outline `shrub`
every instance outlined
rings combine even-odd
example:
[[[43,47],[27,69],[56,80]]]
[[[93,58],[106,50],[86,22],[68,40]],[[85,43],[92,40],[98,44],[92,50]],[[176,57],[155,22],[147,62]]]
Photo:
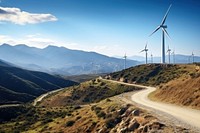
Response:
[[[67,127],[74,126],[72,125],[76,122],[73,120],[69,120],[71,121],[67,121],[66,124]]]
[[[107,128],[111,128],[115,127],[116,123],[115,124],[115,119],[113,118],[109,118],[111,119],[107,119],[105,123]]]
[[[81,116],[77,116],[76,119],[77,120],[81,118]]]
[[[53,119],[49,118],[47,118],[41,123],[45,124],[53,121]]]
[[[97,116],[100,118],[105,118],[106,114],[104,111],[99,111],[101,112],[97,113]]]
[[[111,101],[108,97],[106,100],[106,102],[111,102],[112,100]]]

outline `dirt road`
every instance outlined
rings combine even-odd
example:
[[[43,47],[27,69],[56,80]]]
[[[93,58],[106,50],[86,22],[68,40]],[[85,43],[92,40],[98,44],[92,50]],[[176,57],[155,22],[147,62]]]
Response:
[[[179,124],[183,125],[188,126],[194,129],[198,132],[200,132],[200,110],[190,109],[192,108],[183,107],[175,105],[152,101],[148,98],[148,95],[152,92],[156,90],[156,88],[155,87],[151,87],[139,85],[126,83],[115,81],[109,80],[107,81],[123,84],[128,85],[145,88],[146,89],[144,89],[133,94],[132,93],[131,100],[134,102],[139,105],[142,105],[143,107],[144,108],[152,111],[153,112],[160,113],[161,116],[165,115],[165,117],[169,117],[169,116],[175,120],[170,119],[172,120],[170,121],[179,121]],[[128,97],[127,100],[129,100]]]
[[[61,89],[54,90],[46,93],[40,96],[34,100],[33,105],[34,106],[36,106],[38,102],[42,101],[44,98],[51,94],[59,91],[65,88],[61,88]]]
[[[152,87],[145,87],[148,89],[142,90],[132,95],[131,99],[136,103],[141,105],[155,109],[166,113],[171,115],[175,118],[183,122],[192,126],[192,127],[196,127],[200,132],[200,110],[197,110],[189,108],[177,106],[175,105],[158,102],[155,102],[148,99],[148,95],[152,92],[156,90],[156,88]]]

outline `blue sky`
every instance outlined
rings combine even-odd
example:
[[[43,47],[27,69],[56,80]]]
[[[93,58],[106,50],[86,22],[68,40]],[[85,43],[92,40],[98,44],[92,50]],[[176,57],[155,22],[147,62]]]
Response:
[[[170,4],[172,4],[166,23],[168,26],[167,30],[171,37],[171,41],[166,37],[166,49],[169,44],[171,49],[175,49],[176,53],[190,55],[193,50],[195,55],[200,55],[200,24],[200,4],[199,0],[55,0],[1,0],[0,7],[0,43],[8,43],[13,45],[23,43],[28,45],[42,48],[51,45],[63,46],[72,49],[76,49],[88,51],[93,51],[111,56],[123,56],[126,52],[128,56],[137,55],[144,56],[144,53],[139,53],[144,47],[147,40],[148,42],[149,56],[151,52],[155,56],[160,56],[161,42],[161,31],[159,31],[149,38],[149,36],[153,31],[161,22]]]

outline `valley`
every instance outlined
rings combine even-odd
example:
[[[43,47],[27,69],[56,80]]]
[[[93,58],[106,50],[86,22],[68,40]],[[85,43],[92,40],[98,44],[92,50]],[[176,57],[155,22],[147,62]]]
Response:
[[[1,72],[0,81],[0,105],[7,104],[20,104],[29,102],[36,98],[36,97],[49,91],[50,91],[61,88],[71,86],[77,84],[77,83],[73,81],[67,80],[59,76],[57,76],[41,72],[25,70],[26,69],[19,68],[8,63],[3,61],[0,61],[0,74]]]
[[[101,133],[108,132],[155,132],[161,132],[165,133],[172,132],[186,132],[195,133],[199,131],[198,123],[199,114],[199,110],[188,109],[184,107],[178,107],[177,105],[181,106],[178,100],[172,104],[177,104],[176,106],[163,103],[161,104],[162,99],[156,97],[155,93],[160,93],[165,86],[170,87],[170,82],[180,81],[172,86],[178,86],[188,80],[194,81],[194,85],[189,89],[193,92],[193,88],[198,87],[196,80],[199,81],[199,64],[183,65],[170,65],[150,64],[148,65],[141,65],[117,72],[108,74],[102,77],[95,78],[91,80],[83,82],[79,84],[53,92],[47,93],[36,99],[37,102],[33,106],[29,104],[20,107],[18,114],[12,121],[5,121],[0,124],[1,130],[3,132],[17,131],[30,132],[45,132],[49,131],[54,132],[54,131],[65,132],[97,132]],[[150,89],[147,94],[142,91],[146,91],[147,86],[154,86],[158,89]],[[197,105],[191,104],[187,105],[181,104],[191,108],[199,109]],[[149,97],[155,101],[142,101],[147,99],[149,92],[154,92],[149,95]],[[166,100],[171,98],[168,96],[164,102],[172,103]],[[137,114],[132,113],[136,110],[141,113]],[[176,91],[180,91],[181,88],[177,88]],[[187,95],[190,99],[192,95]],[[189,92],[181,92],[185,94]],[[191,103],[195,102],[195,98]],[[8,128],[12,125],[12,129]],[[28,120],[33,119],[32,122]],[[144,80],[143,77],[147,77]],[[186,80],[180,80],[184,78]],[[4,108],[5,110],[9,108]]]
[[[27,102],[22,103],[16,102],[10,102],[10,105],[2,105],[0,112],[3,115],[0,119],[0,132],[51,132],[96,132],[100,133],[109,132],[147,132],[161,132],[165,133],[172,132],[189,132],[194,133],[199,131],[198,120],[199,122],[199,90],[199,79],[200,73],[199,68],[200,64],[195,64],[182,65],[156,64],[140,65],[120,71],[108,74],[96,75],[85,75],[66,77],[62,80],[52,79],[46,77],[49,81],[48,83],[50,84],[62,81],[64,84],[64,80],[68,79],[67,82],[71,80],[78,81],[72,84],[68,87],[60,87],[47,91],[42,95]],[[1,71],[10,70],[13,75],[21,76],[25,77],[22,72],[34,74],[39,72],[29,71],[14,67],[7,64],[7,66],[2,61]],[[46,74],[43,73],[39,73],[44,81]],[[183,88],[187,86],[188,82],[190,82],[190,89]],[[195,109],[188,109],[184,107],[177,107],[179,106],[186,106]],[[176,96],[178,100],[170,100]],[[180,102],[188,99],[191,99],[187,102]],[[171,92],[171,96],[165,91]],[[14,69],[19,71],[11,71]],[[153,101],[148,100],[149,97]],[[35,83],[38,81],[34,79]],[[142,93],[146,91],[148,93]],[[140,113],[134,113],[135,111]]]

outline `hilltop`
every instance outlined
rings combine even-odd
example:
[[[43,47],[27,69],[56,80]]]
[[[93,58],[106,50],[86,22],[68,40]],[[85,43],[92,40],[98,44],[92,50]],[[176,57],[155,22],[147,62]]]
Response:
[[[119,80],[125,82],[141,84],[149,86],[157,86],[157,91],[152,94],[151,97],[152,99],[176,104],[180,105],[189,106],[191,106],[189,107],[200,109],[200,73],[199,64],[190,64],[186,65],[182,64],[181,65],[159,64],[150,64],[146,65],[141,65],[134,67],[132,67],[122,71],[116,72],[106,76],[106,78],[112,79],[115,80]]]

